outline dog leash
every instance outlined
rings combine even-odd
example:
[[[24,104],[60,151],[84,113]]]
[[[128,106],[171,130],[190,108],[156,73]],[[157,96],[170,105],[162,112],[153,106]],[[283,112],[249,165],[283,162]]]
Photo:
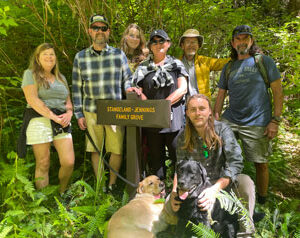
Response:
[[[117,177],[118,177],[122,180],[129,185],[134,188],[135,188],[139,187],[135,184],[131,182],[122,176],[110,166],[108,162],[104,159],[104,156],[102,159],[101,153],[97,147],[91,136],[88,131],[88,129],[86,129],[86,134],[89,140],[92,144],[94,148],[99,155],[101,159],[109,169],[113,171],[113,173],[115,173]]]

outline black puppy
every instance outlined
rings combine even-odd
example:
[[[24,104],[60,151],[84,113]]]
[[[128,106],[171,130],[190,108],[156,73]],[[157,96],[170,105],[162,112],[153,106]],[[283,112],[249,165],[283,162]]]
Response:
[[[211,213],[212,220],[216,222],[211,226],[207,211],[201,211],[197,204],[199,199],[197,198],[203,190],[211,186],[205,168],[200,164],[202,163],[192,160],[182,160],[177,163],[176,170],[178,183],[177,188],[178,197],[176,199],[183,202],[182,203],[178,212],[178,224],[176,230],[177,238],[186,237],[191,237],[193,233],[189,227],[185,228],[189,220],[195,224],[202,223],[208,227],[212,228],[216,232],[221,234],[221,237],[228,238],[235,237],[238,229],[238,219],[237,215],[231,215],[226,211],[220,207],[220,204],[217,198]]]

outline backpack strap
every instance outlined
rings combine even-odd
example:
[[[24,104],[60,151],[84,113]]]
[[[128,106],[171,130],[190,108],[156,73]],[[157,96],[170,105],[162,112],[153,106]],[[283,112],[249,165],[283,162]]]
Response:
[[[263,55],[261,54],[255,54],[254,57],[255,63],[265,83],[267,88],[270,88],[270,83],[268,79],[268,76],[267,71],[263,62]]]
[[[227,89],[228,89],[228,85],[229,77],[231,71],[231,67],[233,62],[231,59],[227,64],[226,66],[225,73],[225,77]]]
[[[262,77],[267,88],[270,88],[270,83],[268,79],[268,76],[267,71],[263,62],[263,55],[258,53],[253,56],[254,57],[255,65],[257,66],[258,70],[262,76]],[[231,59],[227,64],[225,72],[225,76],[227,88],[228,88],[228,84],[230,72],[231,72],[231,67],[233,62]]]

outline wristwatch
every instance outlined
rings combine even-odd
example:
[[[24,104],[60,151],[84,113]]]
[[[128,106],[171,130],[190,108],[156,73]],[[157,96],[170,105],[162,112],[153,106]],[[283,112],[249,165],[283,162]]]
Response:
[[[279,123],[283,120],[282,119],[280,116],[273,116],[272,119]]]

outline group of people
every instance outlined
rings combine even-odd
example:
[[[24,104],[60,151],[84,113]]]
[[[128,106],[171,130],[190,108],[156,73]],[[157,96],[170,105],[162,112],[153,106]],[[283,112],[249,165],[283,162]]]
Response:
[[[151,99],[163,99],[171,101],[171,128],[144,128],[143,131],[149,151],[149,167],[152,173],[164,178],[166,172],[165,161],[167,148],[170,159],[174,162],[184,159],[192,159],[201,161],[214,185],[202,194],[199,204],[202,209],[206,209],[213,204],[217,192],[237,184],[236,189],[246,203],[252,218],[255,202],[255,186],[249,176],[241,174],[244,158],[255,163],[258,201],[263,204],[267,198],[268,178],[268,157],[270,153],[270,140],[276,136],[281,118],[283,100],[280,74],[274,62],[270,57],[262,55],[256,44],[250,27],[246,25],[237,26],[232,33],[230,58],[220,59],[203,56],[197,53],[205,40],[196,29],[187,29],[180,38],[179,45],[184,52],[180,60],[166,54],[171,45],[171,39],[165,31],[160,29],[152,31],[147,44],[141,27],[131,23],[124,32],[119,49],[108,45],[111,25],[104,15],[94,15],[90,18],[88,32],[92,40],[92,45],[76,54],[73,65],[72,82],[73,106],[70,97],[70,91],[64,76],[60,73],[54,47],[50,44],[45,43],[39,46],[33,55],[30,66],[24,73],[22,87],[28,104],[24,117],[32,109],[38,114],[27,118],[28,125],[25,129],[27,145],[32,145],[36,161],[35,175],[37,188],[43,188],[49,184],[48,174],[50,161],[49,147],[52,141],[57,151],[61,166],[59,173],[60,185],[60,193],[65,191],[73,170],[74,162],[74,152],[70,127],[70,121],[74,111],[80,130],[88,130],[98,148],[110,153],[109,165],[118,172],[122,162],[124,130],[120,125],[97,125],[96,100],[101,99],[122,100],[126,92],[135,92],[142,100]],[[211,95],[209,81],[210,72],[222,70],[217,98],[213,109],[210,103]],[[96,176],[100,176],[103,171],[100,156],[87,139],[86,151],[91,152],[92,165]],[[269,96],[268,88],[259,69],[255,54],[260,54],[273,96],[273,102]],[[108,185],[109,190],[115,190],[117,176],[111,170]],[[229,105],[221,117],[224,99],[228,92],[229,98]],[[172,200],[172,211],[178,210],[179,202]],[[237,140],[241,139],[244,156]]]

